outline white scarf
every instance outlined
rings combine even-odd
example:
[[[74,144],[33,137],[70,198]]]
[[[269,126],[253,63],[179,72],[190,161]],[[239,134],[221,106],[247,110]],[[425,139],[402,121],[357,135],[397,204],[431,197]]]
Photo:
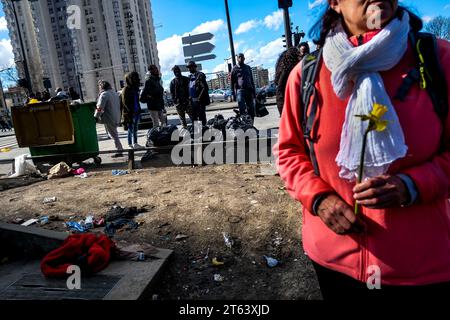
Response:
[[[340,168],[339,177],[352,181],[356,180],[358,174],[364,133],[368,125],[368,121],[363,122],[354,115],[366,115],[372,111],[374,103],[385,105],[389,109],[382,119],[389,121],[387,129],[381,132],[372,131],[368,134],[363,178],[375,177],[386,173],[391,163],[405,156],[407,151],[403,131],[394,108],[385,88],[379,72],[389,70],[399,63],[408,48],[408,34],[410,30],[409,16],[406,12],[401,20],[396,17],[370,41],[358,47],[354,47],[349,40],[341,24],[331,31],[326,40],[323,51],[324,62],[332,74],[332,85],[337,96],[342,100],[350,97],[346,110],[346,115],[341,135],[340,148],[336,161]]]

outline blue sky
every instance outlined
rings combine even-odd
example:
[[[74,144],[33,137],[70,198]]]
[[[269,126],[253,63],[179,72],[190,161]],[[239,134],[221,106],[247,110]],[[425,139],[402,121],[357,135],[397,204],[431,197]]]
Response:
[[[156,25],[163,25],[156,30],[161,68],[166,87],[171,76],[170,68],[175,64],[184,63],[181,41],[181,37],[186,34],[208,32],[215,34],[213,41],[216,47],[212,53],[217,54],[217,59],[203,62],[204,72],[209,73],[225,70],[225,59],[230,57],[225,11],[223,0],[153,0],[152,4],[154,21]],[[236,51],[246,53],[248,63],[253,66],[262,66],[269,69],[272,75],[277,56],[284,50],[281,36],[284,32],[282,16],[279,12],[276,0],[229,0],[230,12]],[[291,9],[291,18],[294,25],[307,32],[317,17],[320,6],[314,7],[324,0],[293,0],[294,5]],[[450,0],[429,0],[425,1],[403,1],[403,3],[411,8],[427,20],[438,15],[450,16]],[[0,68],[8,63],[12,58],[11,49],[5,24],[2,18],[3,14],[0,8]]]
[[[213,72],[223,70],[225,66],[224,60],[230,57],[224,4],[224,0],[198,0],[194,1],[182,0],[153,0],[152,4],[155,23],[163,26],[156,29],[159,53],[164,78],[168,80],[169,66],[174,64],[183,62],[180,40],[179,36],[197,29],[201,31],[212,31],[216,36],[214,40],[216,47],[213,53],[217,55],[217,60],[203,62],[204,72]],[[230,13],[236,52],[244,52],[250,65],[256,66],[261,65],[269,70],[272,75],[274,71],[274,66],[278,56],[283,50],[282,34],[284,34],[284,27],[281,13],[278,13],[278,2],[274,0],[259,1],[255,0],[229,0]],[[327,2],[322,0],[293,0],[294,5],[290,10],[292,22],[308,33],[309,29],[316,20],[321,9],[320,3]],[[427,20],[440,14],[450,16],[450,0],[430,0],[426,1],[404,1],[402,2]],[[199,28],[198,26],[207,22],[210,24]]]

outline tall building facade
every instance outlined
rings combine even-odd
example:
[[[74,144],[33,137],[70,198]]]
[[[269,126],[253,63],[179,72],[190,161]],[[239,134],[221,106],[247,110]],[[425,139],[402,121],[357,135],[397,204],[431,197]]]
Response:
[[[228,89],[231,87],[231,83],[229,73],[222,72],[218,72],[215,77],[211,78],[208,82],[209,88],[214,90],[217,89]],[[261,67],[260,65],[256,67],[251,67],[252,73],[256,88],[261,88],[269,85],[269,70]]]
[[[137,71],[143,80],[149,64],[159,65],[157,46],[150,1],[146,0],[41,0],[34,2],[24,0],[15,3],[21,25],[21,32],[24,37],[24,45],[29,65],[37,66],[29,71],[33,80],[33,90],[43,90],[44,79],[48,79],[47,85],[51,91],[58,87],[73,87],[78,91],[82,91],[84,99],[88,101],[96,100],[98,94],[97,83],[100,78],[109,81],[115,89],[119,90],[123,84],[124,75],[131,71]],[[5,11],[16,61],[20,61],[20,47],[13,15]],[[9,0],[1,0],[4,7],[8,7]],[[24,69],[17,63],[21,77]]]
[[[259,66],[258,67],[254,67],[250,68],[252,69],[253,78],[255,82],[255,86],[258,88],[261,88],[265,86],[269,85],[269,70],[263,68]]]

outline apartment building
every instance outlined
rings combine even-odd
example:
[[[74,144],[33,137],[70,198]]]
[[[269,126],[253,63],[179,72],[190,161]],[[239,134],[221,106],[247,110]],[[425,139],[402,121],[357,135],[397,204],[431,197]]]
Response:
[[[74,87],[76,91],[81,91],[86,102],[96,100],[98,94],[97,83],[100,78],[109,81],[118,91],[123,84],[124,75],[131,71],[137,71],[143,80],[149,64],[155,64],[159,67],[158,54],[150,0],[41,0],[33,2],[23,0],[15,3],[33,86],[33,90],[44,90],[44,81],[51,92],[58,87]],[[24,77],[20,46],[16,27],[9,0],[1,0],[4,6],[14,52],[20,77]]]

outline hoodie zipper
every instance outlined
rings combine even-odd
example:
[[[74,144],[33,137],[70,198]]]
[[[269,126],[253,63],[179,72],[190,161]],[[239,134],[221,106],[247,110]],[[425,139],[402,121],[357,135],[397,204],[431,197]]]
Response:
[[[357,37],[358,42],[358,46],[360,46],[364,44],[363,41],[363,35],[362,34]]]

